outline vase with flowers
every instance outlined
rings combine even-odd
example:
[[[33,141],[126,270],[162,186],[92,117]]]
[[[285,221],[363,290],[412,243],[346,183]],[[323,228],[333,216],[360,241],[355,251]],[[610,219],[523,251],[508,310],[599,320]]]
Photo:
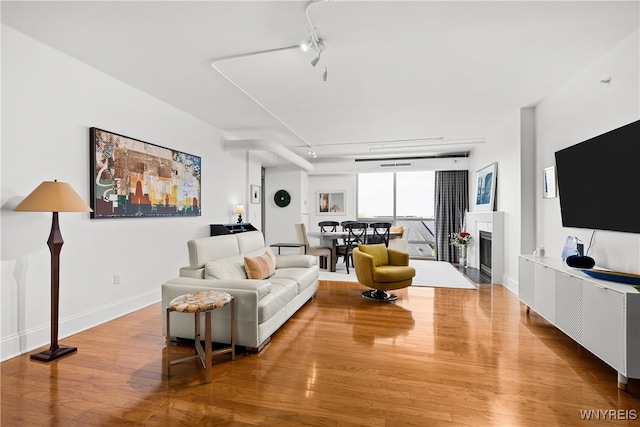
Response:
[[[459,247],[460,249],[459,267],[466,268],[467,266],[467,249],[472,239],[471,234],[465,231],[460,232],[456,233],[450,233],[450,241],[451,245]]]

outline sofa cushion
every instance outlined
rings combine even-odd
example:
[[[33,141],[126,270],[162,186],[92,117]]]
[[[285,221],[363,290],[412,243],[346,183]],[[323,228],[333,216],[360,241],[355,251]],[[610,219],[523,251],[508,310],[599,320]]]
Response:
[[[296,283],[297,288],[295,292],[299,293],[310,286],[315,283],[319,275],[319,271],[317,266],[313,266],[308,268],[281,268],[277,269],[274,275],[270,277],[270,281],[275,282],[280,282],[280,279],[286,279]]]
[[[255,257],[244,257],[244,264],[247,276],[250,279],[265,279],[271,276],[275,273],[275,265],[273,260],[269,254],[265,252],[265,253],[259,256]]]
[[[297,285],[295,281],[282,279],[272,283],[270,278],[271,288],[271,292],[259,301],[258,308],[258,322],[261,324],[270,318],[275,314],[281,310],[291,301],[295,298]]]
[[[404,231],[404,227],[402,226],[391,226],[390,228],[390,232],[397,232],[402,233]]]
[[[312,255],[292,254],[294,255],[278,255],[276,258],[276,268],[286,268],[293,267],[306,268],[318,265],[317,264],[317,257]]]
[[[235,235],[224,235],[220,236],[214,236],[187,241],[189,257],[189,266],[193,269],[203,268],[207,262],[229,257],[230,256],[240,254],[238,243]]]
[[[249,231],[251,232],[239,233],[233,236],[237,239],[237,242],[240,253],[246,254],[260,249],[265,248],[265,244],[264,239],[262,232],[258,231]]]
[[[247,279],[247,277],[244,265],[244,256],[240,255],[235,255],[227,258],[219,259],[215,261],[211,261],[205,264],[205,279]]]
[[[408,266],[393,266],[390,265],[386,266],[382,266],[373,270],[373,280],[376,282],[386,283],[391,282],[397,282],[410,279],[415,276],[415,268]]]
[[[389,264],[389,258],[386,246],[383,244],[374,244],[372,245],[359,245],[358,249],[362,252],[373,256],[374,260],[374,265],[375,267],[387,265]]]

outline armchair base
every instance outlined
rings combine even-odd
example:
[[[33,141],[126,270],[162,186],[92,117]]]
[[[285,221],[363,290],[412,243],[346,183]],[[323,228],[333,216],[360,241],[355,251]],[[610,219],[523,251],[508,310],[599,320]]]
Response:
[[[373,289],[362,292],[362,297],[365,299],[384,302],[393,302],[398,299],[398,295],[392,294],[385,291],[376,289]]]

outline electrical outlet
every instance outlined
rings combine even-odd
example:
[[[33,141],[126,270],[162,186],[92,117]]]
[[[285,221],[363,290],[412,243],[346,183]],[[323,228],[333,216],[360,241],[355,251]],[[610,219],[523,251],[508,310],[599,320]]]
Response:
[[[114,274],[113,279],[114,285],[117,285],[121,283],[120,280],[120,275],[118,274]]]

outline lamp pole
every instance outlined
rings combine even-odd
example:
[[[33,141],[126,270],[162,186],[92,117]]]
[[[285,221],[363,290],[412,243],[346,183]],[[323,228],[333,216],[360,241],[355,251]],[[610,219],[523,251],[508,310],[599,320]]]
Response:
[[[64,242],[59,227],[58,212],[53,212],[52,227],[47,244],[51,253],[51,340],[49,350],[30,355],[30,359],[47,362],[77,351],[77,347],[63,346],[58,346],[58,329],[59,307],[59,281],[60,253]]]

